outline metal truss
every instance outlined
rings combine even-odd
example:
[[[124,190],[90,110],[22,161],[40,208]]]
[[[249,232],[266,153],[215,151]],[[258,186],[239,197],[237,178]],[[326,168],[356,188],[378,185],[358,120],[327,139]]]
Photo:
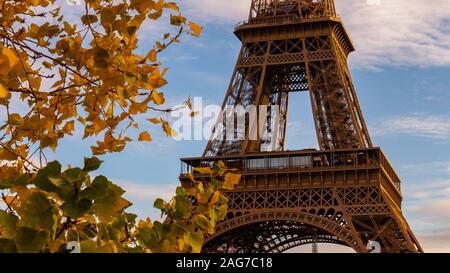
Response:
[[[203,156],[213,156],[225,154],[240,154],[263,151],[280,151],[284,149],[288,109],[289,93],[305,91],[310,93],[312,107],[317,136],[320,148],[325,150],[336,149],[373,147],[365,124],[347,66],[347,56],[354,49],[339,19],[335,19],[333,1],[253,1],[252,8],[254,15],[247,23],[237,28],[236,35],[242,40],[243,44],[230,85],[223,103],[222,107],[256,105],[278,105],[280,119],[275,130],[268,130],[256,140],[226,140],[223,134],[218,134],[217,130],[225,130],[226,116],[220,117],[213,135],[220,137],[210,140],[204,152]],[[298,13],[292,21],[298,24],[288,24],[283,20],[281,27],[278,16],[280,12],[284,14],[288,6]],[[273,25],[265,31],[264,26],[268,25],[257,20],[271,17]],[[273,113],[269,110],[267,114],[267,123],[264,127],[271,128],[270,117]],[[314,23],[311,16],[329,20]],[[246,133],[250,124],[246,123]],[[311,37],[316,31],[319,35]]]
[[[235,34],[243,43],[231,81],[222,105],[222,109],[239,106],[269,106],[256,140],[249,138],[250,120],[245,118],[245,128],[228,128],[226,110],[219,118],[202,157],[182,159],[182,171],[180,179],[184,188],[193,186],[187,175],[193,168],[209,166],[220,160],[241,174],[242,178],[236,189],[226,193],[229,198],[229,212],[225,220],[218,225],[216,234],[208,239],[203,252],[281,252],[299,245],[322,242],[346,245],[358,252],[367,252],[366,244],[371,240],[379,242],[383,252],[419,252],[423,251],[401,212],[402,195],[400,189],[400,179],[380,148],[374,148],[366,126],[347,64],[347,57],[355,49],[341,21],[337,16],[333,0],[252,0],[248,21],[236,26]],[[293,92],[309,92],[318,143],[321,150],[284,151],[287,126],[289,95]],[[229,133],[233,135],[244,134],[245,138],[233,140],[222,138]]]

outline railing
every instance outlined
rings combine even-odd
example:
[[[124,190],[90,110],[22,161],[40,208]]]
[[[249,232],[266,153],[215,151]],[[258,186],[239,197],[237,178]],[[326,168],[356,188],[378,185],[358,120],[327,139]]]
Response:
[[[237,29],[243,26],[249,25],[272,24],[298,23],[311,21],[323,19],[338,19],[338,17],[333,15],[323,14],[319,15],[305,15],[301,16],[295,15],[283,16],[261,17],[257,17],[250,19],[247,21],[242,21],[235,25],[235,29]]]
[[[322,169],[324,170],[331,169],[335,170],[349,168],[366,168],[371,167],[383,169],[396,187],[400,189],[400,179],[380,148],[374,148],[372,149],[342,150],[330,151],[319,151],[313,150],[277,152],[231,156],[200,158],[183,158],[181,164],[181,176],[191,173],[195,167],[211,167],[220,160],[224,162],[227,167],[236,169],[243,174],[250,174],[255,172],[268,171],[280,171],[304,169]]]

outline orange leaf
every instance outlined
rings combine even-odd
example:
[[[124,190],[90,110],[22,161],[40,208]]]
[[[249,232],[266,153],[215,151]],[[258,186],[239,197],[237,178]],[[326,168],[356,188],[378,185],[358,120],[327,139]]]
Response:
[[[75,123],[73,120],[68,122],[64,125],[63,130],[64,132],[70,134],[72,133],[75,127]]]
[[[156,105],[160,105],[164,103],[165,102],[164,95],[161,91],[161,93],[156,92],[158,91],[153,91],[151,94],[152,98]]]
[[[164,121],[162,126],[164,131],[168,137],[172,137],[176,136],[176,132],[171,128],[170,127],[168,123]]]
[[[203,28],[195,23],[194,22],[190,22],[189,24],[190,28],[191,31],[194,36],[199,37],[201,34]]]
[[[152,139],[150,135],[147,131],[143,131],[145,132],[141,132],[139,136],[139,139],[137,140],[142,141],[151,142]]]
[[[10,49],[5,47],[1,49],[0,60],[0,75],[6,74],[17,64],[19,60],[14,52]]]
[[[194,172],[197,172],[201,174],[202,175],[208,175],[212,174],[212,172],[211,168],[205,167],[201,168],[194,168]]]
[[[219,191],[215,191],[210,200],[210,204],[211,206],[215,206],[218,202],[219,201],[220,193]]]
[[[1,83],[0,86],[0,99],[3,99],[8,97],[9,96],[9,92]]]
[[[155,118],[151,118],[147,119],[148,121],[154,124],[159,124],[163,121],[161,119]]]
[[[146,57],[150,62],[156,62],[156,50],[153,49],[149,51]]]
[[[241,176],[242,175],[236,174],[232,174],[228,173],[227,175],[226,173],[224,180],[223,189],[229,190],[233,190],[235,186],[239,183]]]

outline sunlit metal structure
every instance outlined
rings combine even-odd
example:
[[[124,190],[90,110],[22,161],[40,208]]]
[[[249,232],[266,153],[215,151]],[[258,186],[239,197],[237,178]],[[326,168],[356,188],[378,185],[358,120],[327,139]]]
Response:
[[[379,241],[383,252],[424,252],[407,223],[401,211],[402,197],[399,178],[381,149],[373,146],[365,123],[347,64],[347,58],[354,49],[352,42],[336,12],[333,0],[252,0],[248,21],[235,26],[235,34],[243,44],[222,108],[241,105],[269,105],[264,127],[272,128],[271,110],[276,108],[280,117],[274,130],[267,129],[255,139],[245,138],[240,140],[210,139],[202,157],[182,159],[182,170],[180,179],[184,187],[191,187],[187,174],[195,167],[210,166],[221,159],[227,166],[235,168],[243,175],[236,189],[227,193],[230,199],[230,209],[225,221],[218,225],[216,234],[209,239],[202,250],[206,252],[280,252],[300,245],[313,243],[334,243],[348,246],[359,252],[367,252],[368,241]],[[309,92],[318,142],[320,150],[285,151],[289,94],[292,92]],[[224,116],[219,119],[215,130],[227,130]],[[231,128],[236,135],[240,128]],[[250,130],[247,120],[245,131]]]

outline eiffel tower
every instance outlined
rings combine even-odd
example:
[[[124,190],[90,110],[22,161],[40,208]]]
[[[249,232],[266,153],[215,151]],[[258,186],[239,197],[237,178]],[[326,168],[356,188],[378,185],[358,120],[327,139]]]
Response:
[[[187,175],[195,167],[210,166],[221,159],[227,166],[236,168],[243,176],[235,190],[226,192],[229,199],[229,211],[224,221],[219,223],[215,234],[209,238],[203,248],[203,252],[242,253],[279,253],[304,244],[331,243],[351,247],[357,252],[372,252],[373,240],[381,247],[380,251],[388,253],[411,252],[424,252],[405,219],[401,211],[402,196],[399,177],[381,149],[373,145],[363,117],[347,63],[348,56],[354,49],[351,39],[336,12],[333,0],[252,0],[248,21],[237,25],[234,32],[243,45],[221,109],[232,106],[268,106],[263,130],[252,140],[247,133],[243,139],[231,140],[223,138],[211,138],[201,158],[183,158],[180,180],[184,187],[192,186]],[[309,92],[319,150],[285,151],[289,95],[293,92]],[[220,116],[218,124],[225,124],[225,116]],[[244,129],[248,133],[250,125],[247,118]],[[276,110],[278,118],[274,127],[275,119],[271,118]],[[232,134],[237,133],[238,129],[233,127]]]

